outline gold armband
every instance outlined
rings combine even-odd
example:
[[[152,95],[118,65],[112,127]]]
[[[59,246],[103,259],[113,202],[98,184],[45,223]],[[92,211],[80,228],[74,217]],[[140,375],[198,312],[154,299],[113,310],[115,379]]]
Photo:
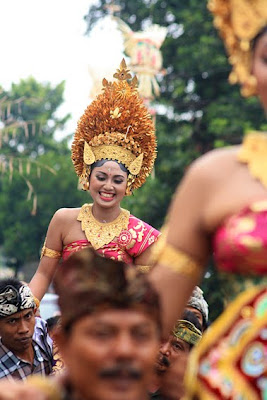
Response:
[[[34,300],[37,310],[40,306],[40,300],[36,297],[34,295]]]
[[[175,272],[185,276],[189,276],[200,277],[202,272],[201,264],[196,261],[190,256],[184,252],[177,249],[170,244],[166,243],[163,249],[158,257],[157,262],[164,265],[171,270]]]
[[[57,385],[54,380],[37,375],[31,375],[27,380],[26,385],[28,385],[37,389],[38,391],[47,395],[49,400],[61,400],[62,398],[59,387]]]
[[[62,255],[62,252],[47,248],[46,245],[46,239],[42,248],[40,259],[42,259],[43,256],[47,256],[47,257],[56,259],[60,259]]]

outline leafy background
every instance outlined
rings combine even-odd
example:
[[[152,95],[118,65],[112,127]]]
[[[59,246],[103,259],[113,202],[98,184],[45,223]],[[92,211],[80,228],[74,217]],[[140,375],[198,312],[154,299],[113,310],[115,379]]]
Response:
[[[157,23],[168,28],[168,34],[162,48],[165,75],[160,78],[161,95],[152,105],[159,111],[156,120],[156,127],[158,142],[158,154],[153,175],[142,188],[138,189],[132,197],[124,198],[123,207],[128,208],[133,214],[158,228],[162,226],[169,205],[178,183],[192,160],[211,149],[240,142],[243,132],[252,129],[267,130],[263,112],[256,98],[244,99],[240,96],[239,87],[229,85],[227,79],[230,69],[223,46],[212,24],[212,18],[206,7],[206,1],[192,0],[170,1],[144,0],[116,1],[122,10],[118,14],[134,31],[139,30],[152,23]],[[2,137],[11,117],[14,121],[35,121],[35,133],[29,125],[29,134],[26,138],[24,127],[18,128],[15,138],[9,132],[0,149],[0,156],[13,160],[14,166],[12,175],[7,163],[0,180],[0,239],[1,251],[7,263],[17,270],[22,269],[28,277],[37,266],[40,249],[51,217],[59,207],[76,207],[89,200],[88,194],[77,190],[77,180],[71,163],[68,142],[69,138],[59,141],[55,141],[54,134],[57,129],[63,129],[69,116],[59,119],[55,116],[57,108],[63,103],[64,81],[53,87],[49,84],[40,84],[32,77],[12,86],[9,92],[2,91],[0,95]],[[201,285],[210,305],[210,316],[212,321],[223,309],[223,283],[211,263]],[[85,17],[88,28],[86,34],[90,32],[99,19],[106,15],[105,2],[100,0],[97,4],[91,7]],[[37,194],[37,215],[32,215],[33,197]],[[28,201],[29,186],[25,183],[26,178],[35,190]],[[23,172],[16,166],[17,158],[23,158]],[[18,98],[24,98],[20,111],[14,102]],[[54,169],[56,175],[41,166],[42,165]],[[9,100],[12,114],[8,115],[7,104]],[[40,163],[41,167],[37,169],[36,162]],[[27,167],[30,160],[31,168]]]

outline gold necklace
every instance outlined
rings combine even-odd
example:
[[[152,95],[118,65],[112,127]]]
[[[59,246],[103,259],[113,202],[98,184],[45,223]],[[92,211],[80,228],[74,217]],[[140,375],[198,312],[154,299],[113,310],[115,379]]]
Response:
[[[95,219],[92,213],[92,204],[84,204],[81,208],[77,220],[81,222],[81,228],[85,235],[87,239],[95,250],[100,248],[107,244],[108,244],[124,230],[126,230],[129,222],[130,212],[122,208],[118,217],[114,221],[107,223],[102,223]]]
[[[257,179],[267,188],[267,134],[259,132],[254,131],[246,135],[244,139],[240,150],[237,156],[239,161],[247,164],[250,173],[253,177]]]

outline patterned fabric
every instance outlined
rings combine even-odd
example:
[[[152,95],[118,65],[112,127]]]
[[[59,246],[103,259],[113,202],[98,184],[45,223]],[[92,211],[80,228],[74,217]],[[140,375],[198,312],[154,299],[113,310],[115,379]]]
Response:
[[[187,385],[188,390],[186,399],[217,400],[221,399],[234,400],[263,400],[267,399],[267,287],[254,287],[241,294],[217,320],[207,332],[198,346],[192,351],[190,360],[188,364]]]
[[[227,306],[226,310],[209,329],[191,355],[187,377],[187,395],[184,400],[194,399],[209,400],[267,400],[267,199],[252,203],[237,214],[228,218],[215,234],[214,239],[214,256],[217,266],[221,270],[226,289],[226,300],[235,299]]]
[[[47,329],[46,322],[40,318],[36,317],[35,328],[33,338],[34,358],[33,365],[20,359],[0,342],[0,379],[6,378],[12,381],[15,380],[26,380],[27,376],[35,374],[47,375],[51,373],[53,361],[52,350],[52,341],[47,333]]]
[[[128,263],[132,263],[134,259],[144,252],[147,248],[155,242],[160,234],[160,232],[146,223],[130,214],[129,221],[127,230],[122,230],[118,236],[108,244],[97,250],[98,253],[104,257]],[[80,240],[67,244],[63,249],[63,260],[67,259],[72,253],[90,246],[90,242],[86,240]]]
[[[267,200],[256,202],[246,208],[236,215],[231,216],[217,231],[214,238],[214,256],[218,268],[226,272],[246,274],[259,274],[263,275],[267,273]]]
[[[23,285],[18,289],[11,285],[7,285],[2,293],[0,293],[0,316],[5,317],[16,313],[23,310],[28,309],[35,308],[35,300],[33,295],[28,285]]]

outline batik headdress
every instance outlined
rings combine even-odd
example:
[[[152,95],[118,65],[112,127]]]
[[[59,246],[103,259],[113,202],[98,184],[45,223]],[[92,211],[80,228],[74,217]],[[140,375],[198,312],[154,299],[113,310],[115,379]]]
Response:
[[[139,96],[137,88],[137,77],[132,78],[124,60],[120,63],[120,67],[114,75],[117,81],[109,82],[103,78],[103,91],[87,108],[79,121],[72,146],[72,159],[76,172],[80,179],[80,182],[85,190],[89,190],[89,178],[92,164],[102,159],[113,160],[123,164],[129,172],[128,177],[126,194],[131,194],[132,190],[141,187],[152,170],[156,155],[156,143],[154,125],[150,115],[142,100]]]
[[[202,337],[202,332],[198,329],[190,321],[184,320],[178,320],[173,331],[173,335],[178,338],[192,345],[195,345],[199,342]]]
[[[30,289],[27,285],[23,285],[18,289],[11,285],[7,285],[4,290],[0,294],[0,318],[2,318],[16,313],[22,311],[26,309],[35,308],[36,306],[34,297]]]
[[[226,49],[229,55],[229,61],[233,68],[229,78],[230,83],[240,83],[242,88],[241,93],[245,96],[256,95],[256,79],[251,73],[251,66],[252,46],[253,40],[264,27],[267,23],[267,0],[209,0],[208,5],[209,10],[214,14],[214,23],[225,43]]]

